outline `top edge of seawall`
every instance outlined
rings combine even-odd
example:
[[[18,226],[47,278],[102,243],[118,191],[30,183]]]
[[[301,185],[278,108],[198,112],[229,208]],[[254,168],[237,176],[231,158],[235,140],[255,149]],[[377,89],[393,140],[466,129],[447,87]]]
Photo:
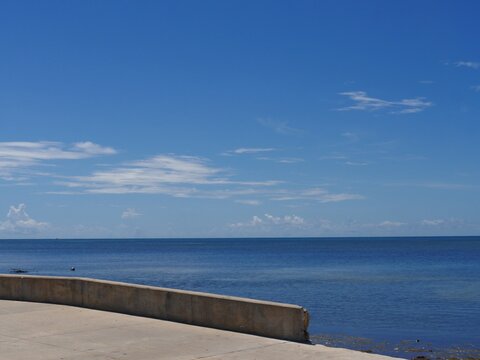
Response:
[[[277,306],[288,307],[294,309],[305,309],[301,305],[262,300],[244,297],[233,296],[196,291],[185,290],[173,288],[169,288],[156,286],[131,283],[92,278],[85,277],[55,276],[15,274],[4,274],[0,273],[0,278],[41,279],[49,280],[50,279],[54,280],[80,281],[93,282],[121,286],[155,290],[160,290],[170,292],[174,292],[188,295],[192,295],[213,298],[218,298],[227,300],[248,302],[252,303]]]

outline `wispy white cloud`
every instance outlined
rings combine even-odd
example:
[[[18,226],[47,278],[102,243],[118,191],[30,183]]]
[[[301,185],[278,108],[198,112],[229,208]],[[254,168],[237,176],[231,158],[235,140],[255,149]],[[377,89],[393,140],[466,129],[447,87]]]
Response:
[[[223,169],[210,166],[209,161],[203,158],[191,156],[182,156],[171,154],[163,154],[146,159],[132,162],[116,167],[94,172],[88,176],[81,176],[71,177],[64,181],[56,182],[60,185],[80,190],[80,192],[102,194],[126,194],[130,193],[163,194],[179,197],[220,197],[222,192],[228,189],[199,189],[199,187],[212,186],[231,186],[252,187],[272,186],[281,183],[275,180],[257,181],[236,181],[231,179],[227,172]],[[232,196],[225,191],[224,197]]]
[[[291,227],[289,226],[300,227],[306,225],[305,219],[299,216],[295,215],[276,216],[266,213],[262,217],[254,215],[251,220],[246,222],[239,222],[229,225],[233,228],[256,227],[286,226]]]
[[[422,220],[417,224],[420,224],[420,228],[435,229],[455,229],[459,231],[469,228],[477,228],[477,233],[480,228],[480,224],[470,223],[462,219],[456,218],[444,218],[446,219],[439,218],[434,219],[426,219]]]
[[[274,148],[236,148],[238,149],[230,150],[224,153],[229,155],[234,154],[238,155],[245,154],[254,154],[267,152],[271,152],[277,150]]]
[[[386,220],[378,224],[379,227],[398,227],[402,226],[407,225],[407,224],[403,222],[395,221]]]
[[[258,200],[244,199],[238,199],[240,200],[235,200],[236,203],[247,205],[253,206],[257,206],[261,204],[262,203]]]
[[[473,85],[475,86],[471,86],[471,89],[477,92],[480,92],[480,85]]]
[[[324,195],[320,195],[317,199],[319,201],[323,203],[338,202],[340,202],[352,200],[363,200],[366,198],[362,195],[357,194],[341,193],[329,193]]]
[[[276,216],[268,214],[254,216],[248,221],[235,223],[228,226],[234,237],[240,234],[252,236],[408,236],[431,235],[457,235],[460,233],[465,235],[478,233],[480,227],[480,223],[470,223],[460,219],[439,219],[415,221],[409,222],[389,219],[391,220],[367,222],[353,219],[339,220],[334,220],[322,218],[314,218],[306,220],[302,218],[294,220],[293,214],[290,219],[285,220],[286,216]],[[299,224],[293,226],[291,222]]]
[[[438,226],[444,224],[445,224],[446,220],[442,219],[425,219],[420,222],[422,224],[420,225],[433,226]]]
[[[334,192],[330,191],[325,188],[309,188],[303,189],[293,188],[284,182],[277,180],[236,180],[227,169],[214,166],[208,159],[194,156],[186,156],[171,154],[162,154],[148,158],[116,165],[105,166],[92,172],[88,175],[70,176],[55,175],[57,188],[50,189],[47,193],[61,195],[90,194],[158,194],[181,198],[231,199],[240,203],[248,205],[258,205],[262,201],[281,201],[296,200],[317,201],[323,203],[329,203],[365,199],[362,195],[352,193]],[[301,159],[285,158],[275,159],[282,162],[297,162]],[[123,218],[129,217],[127,212]],[[95,149],[95,153],[102,152]]]
[[[317,201],[321,203],[326,203],[347,201],[352,200],[362,200],[366,198],[362,195],[358,194],[344,193],[333,193],[324,188],[317,188],[319,187],[296,191],[288,191],[280,192],[274,195],[271,199],[277,201],[307,200]]]
[[[292,157],[287,157],[283,158],[280,158],[275,160],[276,162],[286,164],[291,164],[303,162],[306,161],[302,158]]]
[[[257,216],[253,216],[251,220],[246,222],[239,222],[228,225],[233,228],[248,227],[254,227],[263,224],[263,220],[259,217]]]
[[[419,83],[422,84],[427,85],[434,84],[434,81],[430,80],[420,80]]]
[[[276,217],[272,215],[268,214],[265,214],[265,217],[271,222],[275,224],[279,224],[296,225],[296,226],[303,225],[305,224],[305,220],[301,217],[294,215],[286,215],[282,217]]]
[[[227,151],[221,154],[226,156],[239,155],[251,155],[267,153],[277,151],[279,150],[275,148],[238,148],[236,149]],[[305,160],[297,157],[275,157],[263,156],[259,156],[255,158],[258,160],[265,160],[280,163],[290,164],[295,163],[302,162]]]
[[[138,217],[142,215],[142,214],[136,211],[136,209],[132,208],[127,208],[126,210],[122,212],[121,217],[123,219],[130,219]]]
[[[401,114],[414,113],[420,112],[433,105],[431,102],[427,101],[422,97],[402,99],[403,100],[395,101],[385,100],[368,96],[366,92],[362,91],[351,91],[349,92],[343,92],[339,94],[349,98],[353,101],[353,105],[345,107],[339,108],[336,110],[343,111],[359,110],[366,111],[370,111],[389,110],[393,113]]]
[[[257,161],[258,160],[270,161],[283,164],[291,164],[303,162],[306,161],[302,158],[294,157],[282,157],[278,158],[272,157],[267,157],[263,156],[261,157],[257,157]]]
[[[26,205],[22,203],[16,207],[12,205],[7,213],[6,220],[0,223],[0,232],[4,232],[8,234],[30,234],[35,233],[41,230],[48,228],[49,224],[45,222],[41,222],[34,219],[30,217],[26,211]]]
[[[105,147],[88,141],[75,143],[69,146],[59,142],[43,141],[37,142],[0,142],[0,177],[5,180],[18,180],[19,173],[28,168],[40,165],[46,165],[55,160],[76,160],[89,158],[97,156],[116,154],[116,150],[110,147]],[[43,175],[37,172],[36,175]]]
[[[279,121],[268,118],[259,118],[258,121],[262,126],[269,128],[280,134],[287,135],[298,135],[302,133],[303,131],[299,129],[290,126],[288,122],[286,121]]]
[[[0,159],[8,161],[32,161],[65,159],[63,160],[82,159],[100,155],[109,155],[117,153],[113,148],[100,146],[91,142],[82,142],[74,143],[72,146],[68,147],[63,144],[58,142],[41,141],[39,142],[0,142]]]
[[[335,154],[325,155],[320,157],[319,160],[345,160],[349,158],[346,155],[334,153]]]
[[[370,163],[366,162],[358,162],[352,161],[348,161],[344,163],[347,165],[352,166],[366,166]]]
[[[470,61],[458,61],[453,64],[457,67],[465,67],[477,70],[478,69],[480,69],[480,62]]]
[[[106,147],[87,141],[85,142],[78,142],[73,145],[72,150],[78,153],[83,153],[85,158],[86,157],[101,155],[112,155],[117,153],[118,152],[114,149],[110,147]]]

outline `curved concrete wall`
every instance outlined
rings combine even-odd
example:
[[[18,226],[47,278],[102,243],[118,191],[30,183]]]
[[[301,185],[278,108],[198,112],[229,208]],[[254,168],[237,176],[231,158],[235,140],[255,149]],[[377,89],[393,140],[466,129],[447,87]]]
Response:
[[[308,341],[308,314],[305,309],[299,306],[241,298],[155,287],[83,278],[9,275],[0,275],[0,299],[52,303],[76,306],[154,318],[263,336],[301,342]]]

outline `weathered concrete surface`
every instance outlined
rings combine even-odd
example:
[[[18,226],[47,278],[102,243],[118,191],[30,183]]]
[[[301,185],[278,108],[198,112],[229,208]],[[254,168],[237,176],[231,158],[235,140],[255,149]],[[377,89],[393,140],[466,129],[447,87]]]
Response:
[[[11,275],[0,275],[0,299],[62,304],[148,317],[184,323],[293,341],[305,342],[308,338],[308,313],[301,306],[204,293],[122,283],[82,278]]]
[[[0,305],[0,360],[51,360],[68,359],[75,360],[98,359],[151,360],[164,359],[181,360],[198,359],[253,360],[272,359],[276,360],[319,359],[346,360],[385,360],[394,358],[317,345],[309,345],[183,324],[148,318],[68,306],[27,302],[9,301],[1,300]]]

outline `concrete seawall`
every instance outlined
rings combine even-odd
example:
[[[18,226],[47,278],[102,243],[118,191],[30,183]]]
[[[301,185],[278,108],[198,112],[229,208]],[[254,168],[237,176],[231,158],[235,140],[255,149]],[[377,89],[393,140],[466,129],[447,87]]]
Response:
[[[0,275],[0,299],[50,303],[75,306],[153,318],[268,337],[299,342],[308,341],[308,312],[300,306],[204,293],[91,279],[83,278],[10,275]]]

